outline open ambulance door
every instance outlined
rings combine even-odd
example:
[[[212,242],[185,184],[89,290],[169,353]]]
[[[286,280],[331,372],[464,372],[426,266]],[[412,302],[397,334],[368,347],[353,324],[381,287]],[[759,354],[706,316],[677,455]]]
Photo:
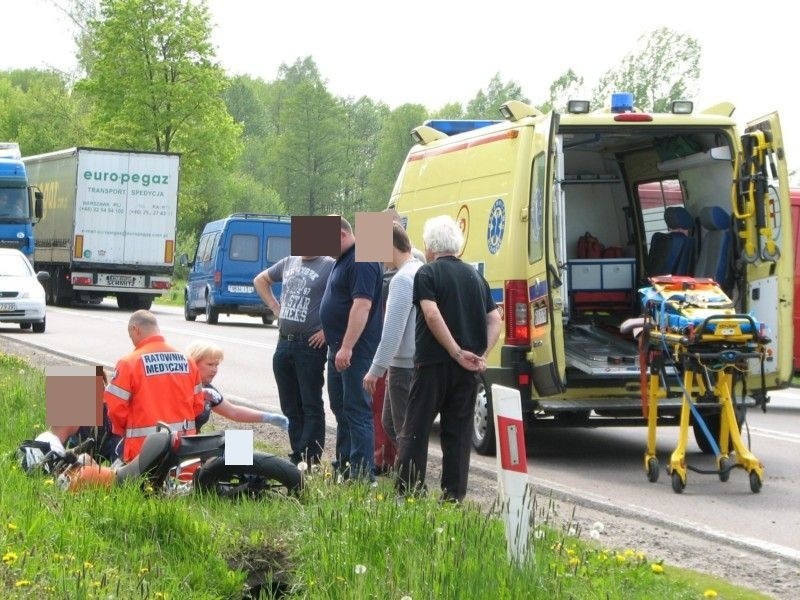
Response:
[[[566,297],[566,284],[560,264],[565,263],[563,259],[563,207],[560,186],[556,184],[557,154],[555,141],[558,124],[558,113],[549,113],[536,122],[532,152],[531,191],[529,211],[529,236],[528,245],[529,271],[528,288],[531,305],[531,323],[530,328],[531,346],[532,384],[539,398],[564,393],[565,363],[563,321],[564,302]]]
[[[792,375],[793,351],[793,315],[794,253],[791,222],[790,192],[783,140],[777,113],[773,113],[748,123],[741,138],[741,151],[735,163],[736,172],[732,200],[736,234],[739,239],[739,256],[745,269],[744,309],[767,327],[771,341],[767,347],[767,359],[764,364],[764,376],[768,388],[787,385]],[[760,389],[762,380],[760,361],[752,360],[747,386],[753,392]]]

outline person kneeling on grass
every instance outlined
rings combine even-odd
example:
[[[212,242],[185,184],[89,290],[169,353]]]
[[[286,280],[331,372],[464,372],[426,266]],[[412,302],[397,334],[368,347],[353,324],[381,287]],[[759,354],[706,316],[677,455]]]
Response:
[[[284,430],[288,430],[288,420],[284,415],[250,408],[245,406],[238,405],[228,400],[224,399],[222,395],[211,383],[218,372],[219,365],[223,358],[223,352],[221,348],[211,343],[195,341],[187,349],[187,354],[196,364],[199,370],[206,400],[204,411],[194,419],[198,431],[209,419],[211,411],[230,420],[240,422],[260,422],[272,424]]]

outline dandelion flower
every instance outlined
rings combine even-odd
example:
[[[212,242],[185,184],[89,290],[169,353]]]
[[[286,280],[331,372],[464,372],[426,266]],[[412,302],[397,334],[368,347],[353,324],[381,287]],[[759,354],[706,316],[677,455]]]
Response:
[[[719,595],[718,594],[715,590],[711,589],[708,589],[704,591],[703,596],[706,598],[715,598]]]
[[[18,588],[24,587],[28,587],[33,583],[29,580],[23,579],[16,581],[14,585]]]
[[[627,559],[626,558],[623,554],[616,554],[616,559],[617,563],[621,564],[625,563]]]
[[[603,523],[598,521],[597,521],[592,524],[591,529],[592,530],[601,533],[603,532],[605,527]]]
[[[384,495],[382,493],[378,493],[376,498],[377,498],[378,501],[383,501],[384,499]]]
[[[579,565],[581,561],[580,560],[580,559],[576,557],[572,557],[569,561],[569,565],[573,567]]]
[[[367,566],[360,564],[356,564],[355,567],[355,574],[360,575],[364,574],[367,570]]]
[[[299,471],[304,472],[308,470],[308,464],[304,461],[300,461],[296,466]]]
[[[636,554],[634,550],[630,549],[626,549],[624,552],[625,557],[628,558],[634,557]]]
[[[161,592],[156,592],[154,598],[158,599],[159,600],[166,600],[168,597],[165,593]]]
[[[139,574],[142,575],[146,574],[149,572],[149,568],[145,567],[143,567],[139,569]]]
[[[657,563],[653,563],[652,565],[651,563],[651,571],[655,574],[661,574],[665,571],[662,565]]]
[[[599,540],[601,536],[601,532],[600,531],[595,529],[591,529],[589,532],[589,536],[590,538],[595,540]]]
[[[101,586],[101,582],[97,580],[95,580],[90,583],[90,587],[97,588]]]
[[[83,566],[86,569],[91,569],[94,567],[93,563],[92,563],[88,561],[84,561]]]
[[[12,564],[18,559],[18,555],[11,551],[9,551],[4,554],[2,558],[2,562],[8,565]]]
[[[8,523],[7,524],[7,529],[11,531],[14,531],[18,529],[18,526],[15,524],[10,522]]]

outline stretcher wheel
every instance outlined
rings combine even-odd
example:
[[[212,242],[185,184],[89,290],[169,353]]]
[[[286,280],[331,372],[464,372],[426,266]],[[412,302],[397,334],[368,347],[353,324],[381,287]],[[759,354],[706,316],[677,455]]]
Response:
[[[722,457],[719,462],[719,470],[718,477],[721,482],[728,482],[730,475],[730,470],[732,467],[732,461],[727,457]]]
[[[678,472],[673,471],[671,475],[671,482],[672,488],[674,492],[679,494],[683,492],[686,486],[686,484]]]
[[[649,458],[647,465],[647,477],[649,482],[653,483],[657,482],[659,478],[660,470],[659,462],[657,458]]]
[[[756,471],[751,471],[749,474],[749,478],[750,488],[753,493],[759,493],[761,489],[763,483],[761,478]]]

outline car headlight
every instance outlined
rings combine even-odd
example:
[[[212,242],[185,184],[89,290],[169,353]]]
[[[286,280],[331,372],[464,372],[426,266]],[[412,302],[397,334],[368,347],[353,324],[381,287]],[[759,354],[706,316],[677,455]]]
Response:
[[[18,294],[17,298],[22,299],[29,298],[31,295],[30,290],[21,290]]]

